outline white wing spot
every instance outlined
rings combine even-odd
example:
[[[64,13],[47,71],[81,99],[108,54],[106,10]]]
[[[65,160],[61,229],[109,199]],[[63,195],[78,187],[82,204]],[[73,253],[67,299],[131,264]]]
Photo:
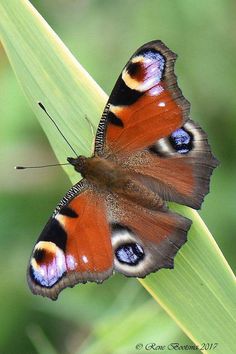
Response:
[[[88,263],[88,258],[84,255],[83,254],[82,259],[84,263]]]

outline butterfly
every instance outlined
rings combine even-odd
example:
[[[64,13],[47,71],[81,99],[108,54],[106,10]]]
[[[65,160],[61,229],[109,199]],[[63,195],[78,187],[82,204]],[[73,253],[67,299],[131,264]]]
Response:
[[[167,202],[172,201],[196,209],[200,208],[205,196],[209,191],[210,177],[218,162],[211,152],[206,133],[202,130],[200,126],[189,118],[190,104],[183,96],[177,84],[177,80],[174,70],[174,64],[177,56],[162,42],[157,40],[145,44],[136,51],[127,63],[117,81],[102,115],[96,134],[94,153],[92,157],[88,158],[82,156],[70,157],[66,159],[83,178],[68,191],[56,208],[35,244],[28,267],[28,284],[33,293],[48,297],[55,300],[64,288],[73,286],[78,283],[94,282],[101,283],[116,271],[130,277],[143,277],[162,268],[173,268],[175,255],[187,239],[187,234],[192,221],[168,209]]]

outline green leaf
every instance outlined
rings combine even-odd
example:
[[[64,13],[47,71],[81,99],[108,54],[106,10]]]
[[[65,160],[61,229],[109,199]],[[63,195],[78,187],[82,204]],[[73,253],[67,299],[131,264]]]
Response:
[[[180,251],[176,257],[174,272],[170,270],[165,270],[149,276],[144,280],[139,280],[143,285],[160,304],[179,325],[188,336],[201,348],[203,343],[218,343],[215,351],[221,353],[232,353],[235,346],[235,317],[236,313],[235,300],[235,282],[233,273],[209,231],[197,212],[185,207],[178,206],[175,210],[193,220],[193,224],[188,235],[188,241]]]
[[[144,353],[151,350],[152,344],[155,341],[161,347],[168,346],[169,343],[180,342],[190,346],[193,344],[176,325],[164,311],[158,306],[154,307],[153,301],[149,301],[141,305],[134,311],[132,305],[132,296],[128,288],[131,300],[129,308],[119,312],[111,313],[104,322],[104,318],[100,319],[94,326],[94,330],[75,354],[94,354],[101,353],[124,354],[122,353],[130,354],[135,352]],[[124,286],[125,296],[127,298],[126,286],[125,288]],[[195,354],[199,354],[201,352],[196,349]],[[178,353],[183,353],[186,351],[178,350]],[[164,353],[169,352],[166,349]]]
[[[32,109],[38,118],[59,161],[64,163],[67,156],[75,156],[62,139],[52,123],[38,105],[39,100],[43,103],[49,113],[57,122],[60,128],[75,149],[82,155],[89,156],[93,149],[93,137],[91,124],[96,127],[103,110],[106,96],[102,90],[77,61],[45,21],[28,1],[9,0],[0,2],[0,32],[1,40],[17,77],[23,88],[25,94]],[[78,173],[74,172],[72,168],[64,167],[74,182],[78,182]]]
[[[12,66],[21,85],[32,109],[39,120],[59,161],[64,163],[67,156],[73,155],[69,148],[58,134],[51,122],[38,106],[37,102],[41,101],[54,118],[69,141],[79,153],[87,156],[91,155],[93,139],[91,124],[96,126],[107,98],[105,94],[79,64],[57,36],[27,0],[0,1],[0,31],[1,39]],[[191,218],[193,222],[187,243],[176,256],[174,270],[162,270],[140,281],[141,283],[197,345],[216,343],[216,349],[202,348],[203,352],[233,353],[235,348],[235,284],[232,272],[210,233],[196,212],[184,207],[173,206],[174,209]],[[65,168],[73,183],[78,181],[78,174],[74,173],[72,168]]]

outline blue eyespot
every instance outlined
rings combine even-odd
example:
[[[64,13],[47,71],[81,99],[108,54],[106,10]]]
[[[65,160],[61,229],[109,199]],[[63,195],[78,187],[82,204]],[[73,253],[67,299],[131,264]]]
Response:
[[[148,51],[144,53],[144,57],[145,57],[152,60],[156,60],[158,62],[159,66],[161,72],[163,72],[165,65],[165,59],[163,55],[157,51],[155,50],[151,50],[152,49],[148,50]]]
[[[117,258],[119,262],[127,264],[132,266],[133,265],[137,265],[144,257],[144,251],[142,247],[139,244],[135,243],[128,243],[118,247],[115,252]]]
[[[177,152],[181,154],[185,154],[192,150],[193,146],[193,135],[182,128],[181,128],[173,132],[169,138],[169,140],[172,146],[176,151]]]

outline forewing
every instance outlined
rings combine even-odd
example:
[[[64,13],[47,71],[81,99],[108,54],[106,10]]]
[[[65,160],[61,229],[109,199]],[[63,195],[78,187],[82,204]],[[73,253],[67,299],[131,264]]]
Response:
[[[174,63],[177,55],[172,52],[160,41],[153,41],[139,48],[129,61],[123,70],[111,94],[99,125],[96,139],[95,150],[97,154],[111,153],[124,153],[129,154],[153,144],[156,140],[167,136],[172,132],[184,124],[188,116],[189,110],[189,104],[183,96],[177,85],[176,78],[174,71]]]
[[[56,299],[60,291],[66,287],[75,285],[77,283],[83,283],[88,281],[101,282],[112,274],[113,266],[113,254],[111,242],[111,235],[109,225],[107,218],[107,211],[105,201],[103,197],[88,187],[83,179],[77,186],[77,191],[78,195],[73,196],[74,190],[72,189],[62,201],[48,222],[40,236],[33,250],[29,265],[28,274],[28,283],[33,293]]]

